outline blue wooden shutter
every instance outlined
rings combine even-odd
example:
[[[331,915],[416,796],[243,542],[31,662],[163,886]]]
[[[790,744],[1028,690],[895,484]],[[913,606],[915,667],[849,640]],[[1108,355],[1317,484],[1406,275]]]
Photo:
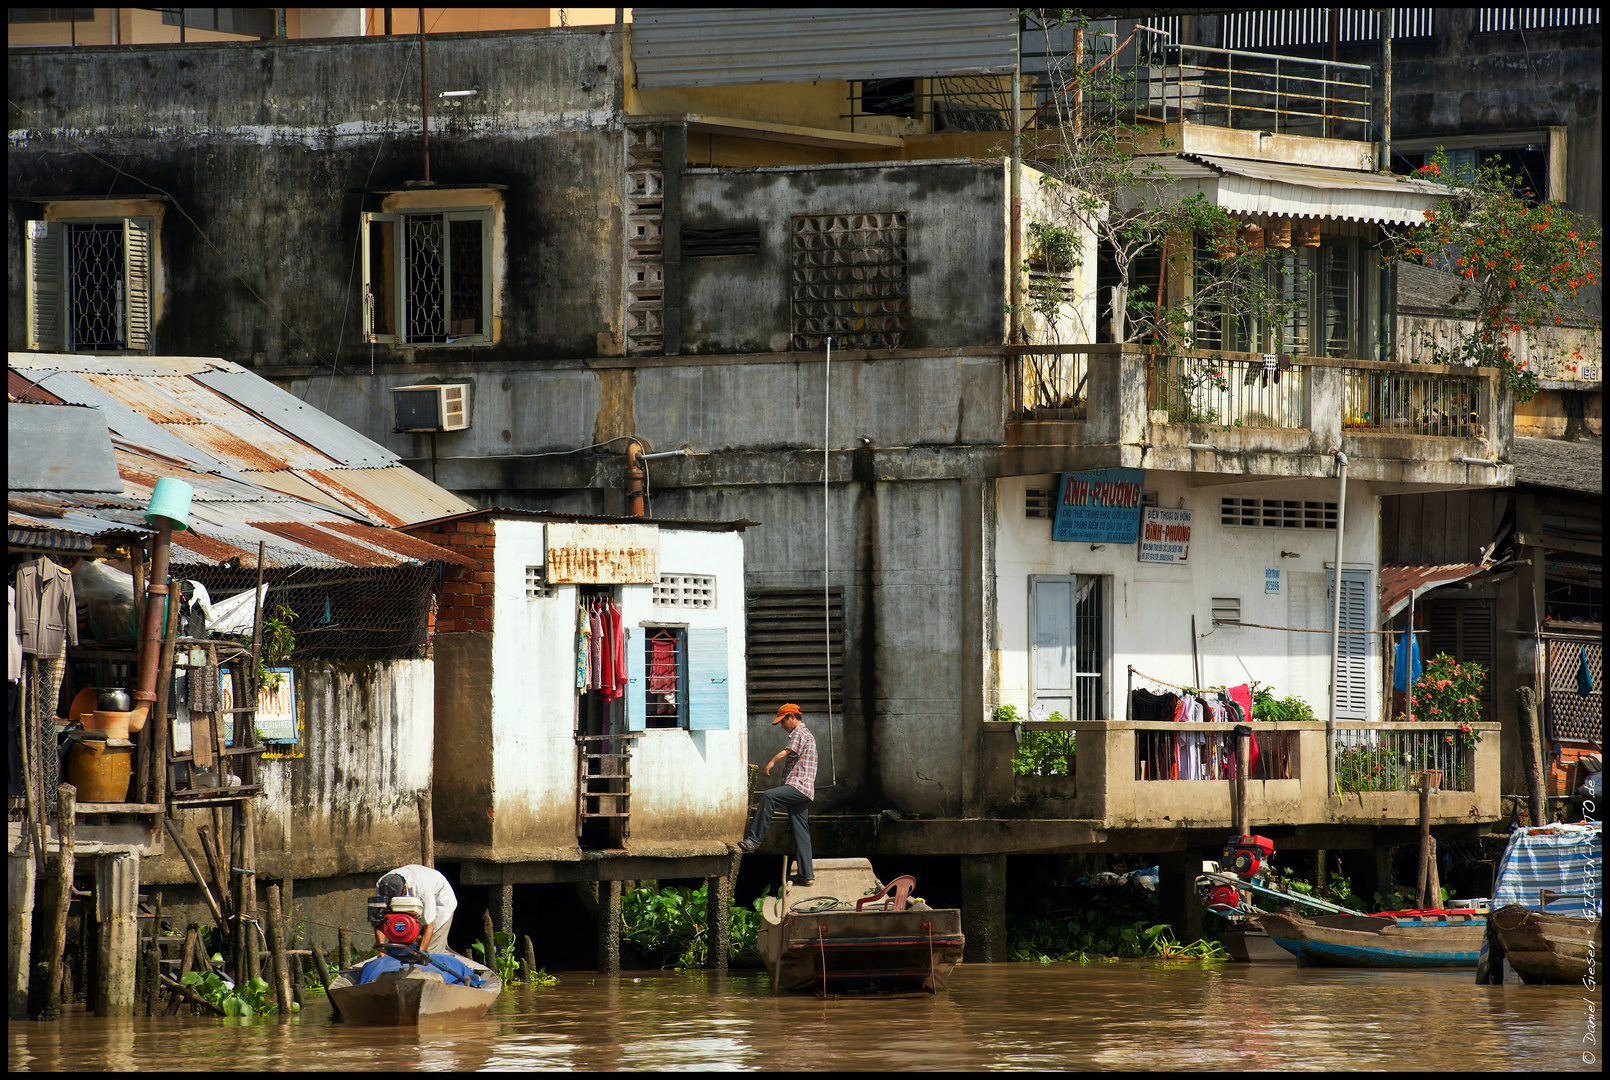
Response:
[[[646,727],[645,639],[643,630],[638,627],[627,627],[625,631],[626,664],[627,682],[625,694],[627,725],[628,731],[644,731]]]
[[[688,674],[689,730],[725,730],[729,728],[728,633],[725,627],[689,629],[687,634],[688,648]]]

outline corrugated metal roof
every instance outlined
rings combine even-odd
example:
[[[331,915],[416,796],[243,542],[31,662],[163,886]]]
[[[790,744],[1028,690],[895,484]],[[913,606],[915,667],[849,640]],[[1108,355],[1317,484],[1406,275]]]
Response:
[[[629,50],[640,89],[654,88],[918,77],[969,74],[1010,74],[1016,60],[1017,14],[1013,8],[634,8]]]
[[[1407,606],[1411,593],[1423,595],[1435,588],[1460,581],[1492,569],[1495,563],[1467,563],[1432,566],[1383,566],[1380,571],[1381,603],[1381,617],[1383,621],[1392,618]]]
[[[403,465],[397,464],[387,468],[328,470],[299,470],[298,475],[320,486],[342,501],[366,511],[375,520],[387,525],[403,525],[464,511],[471,504]]]
[[[109,433],[99,411],[76,406],[8,402],[8,491],[63,489],[120,493],[122,489]]]
[[[679,528],[700,531],[741,531],[747,528],[757,527],[762,523],[745,519],[721,520],[679,520],[642,517],[623,517],[562,512],[534,511],[509,508],[485,508],[448,515],[432,520],[416,522],[407,527],[410,532],[451,522],[472,518],[608,524],[655,525],[661,528],[674,530]]]
[[[323,453],[342,466],[352,469],[380,468],[398,463],[398,455],[257,375],[232,364],[195,374],[195,380],[229,399],[246,411],[256,414]]]
[[[1187,155],[1219,172],[1217,204],[1233,212],[1423,226],[1427,212],[1450,194],[1444,186],[1406,177],[1394,177],[1349,170],[1199,155]]]

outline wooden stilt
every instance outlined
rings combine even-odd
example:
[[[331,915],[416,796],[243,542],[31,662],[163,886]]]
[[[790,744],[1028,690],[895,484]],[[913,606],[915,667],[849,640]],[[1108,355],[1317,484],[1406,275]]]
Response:
[[[291,1014],[290,976],[283,938],[280,886],[272,885],[267,888],[266,903],[267,935],[271,958],[272,981],[280,1016],[287,1019]]]
[[[338,944],[337,957],[338,969],[343,971],[349,969],[352,965],[353,955],[350,929],[342,925],[338,930]]]
[[[325,954],[319,946],[314,945],[311,950],[315,973],[319,980],[327,998],[329,997],[330,984],[329,967]],[[332,1013],[339,1018],[340,1012],[337,1005],[331,1000]]]
[[[523,943],[523,961],[524,970],[523,975],[527,985],[530,985],[532,976],[537,969],[534,946],[530,935],[524,935],[522,939]]]
[[[59,1020],[61,1013],[62,985],[65,969],[65,953],[67,918],[71,898],[75,859],[76,829],[76,788],[70,784],[63,784],[58,788],[57,799],[59,853],[57,862],[56,903],[48,948],[49,964],[43,1008],[40,1018],[44,1020]]]
[[[155,1004],[159,994],[159,976],[161,969],[161,941],[162,893],[159,891],[154,894],[152,905],[151,937],[147,954],[147,970],[142,981],[141,992],[141,1002],[143,1014],[147,1016],[155,1016]]]
[[[176,823],[170,818],[165,818],[164,823],[165,829],[200,889],[205,903],[220,933],[227,931],[227,925],[221,908],[199,866],[195,857],[184,840]],[[200,829],[207,829],[204,824]]]

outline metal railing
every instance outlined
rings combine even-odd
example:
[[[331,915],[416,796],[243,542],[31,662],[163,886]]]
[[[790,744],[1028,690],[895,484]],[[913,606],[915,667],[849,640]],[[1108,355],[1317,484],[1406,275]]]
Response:
[[[1431,773],[1431,787],[1441,790],[1474,791],[1474,747],[1463,741],[1471,737],[1461,732],[1458,725],[1416,723],[1344,729],[1337,732],[1335,753],[1336,791],[1350,793],[1418,790],[1423,775]]]
[[[1466,375],[1432,371],[1390,370],[1375,368],[1342,368],[1343,424],[1349,432],[1484,438],[1487,432],[1482,421],[1487,412],[1489,380],[1476,373]]]
[[[1169,123],[1188,123],[1290,134],[1363,140],[1369,138],[1374,80],[1370,66],[1197,46],[1169,44],[1147,35],[1136,41],[1133,61],[1123,58],[1129,78],[1104,105],[1094,105],[1130,119]]]
[[[1282,370],[1273,354],[1266,360],[1262,354],[1193,352],[1176,355],[1154,355],[1148,359],[1148,410],[1166,412],[1169,423],[1199,423],[1251,428],[1304,428],[1306,423],[1308,379],[1299,357],[1291,359],[1289,370]]]
[[[1044,419],[1086,419],[1089,388],[1089,353],[1080,351],[1060,351],[1041,354],[1026,354],[1013,357],[1012,413],[1014,417]]]

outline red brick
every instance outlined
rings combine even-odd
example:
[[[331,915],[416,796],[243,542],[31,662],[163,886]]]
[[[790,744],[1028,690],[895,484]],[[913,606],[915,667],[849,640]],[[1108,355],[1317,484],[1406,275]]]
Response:
[[[469,622],[469,629],[476,631],[490,632],[492,628],[490,619],[477,619]]]
[[[472,575],[474,581],[482,583],[490,583],[494,581],[495,575],[489,572],[477,572]]]
[[[474,525],[474,532],[478,534],[487,535],[492,535],[494,532],[494,527],[492,523],[488,522],[481,522]]]
[[[478,607],[489,607],[493,605],[495,598],[491,595],[487,594],[474,597],[474,604]]]

